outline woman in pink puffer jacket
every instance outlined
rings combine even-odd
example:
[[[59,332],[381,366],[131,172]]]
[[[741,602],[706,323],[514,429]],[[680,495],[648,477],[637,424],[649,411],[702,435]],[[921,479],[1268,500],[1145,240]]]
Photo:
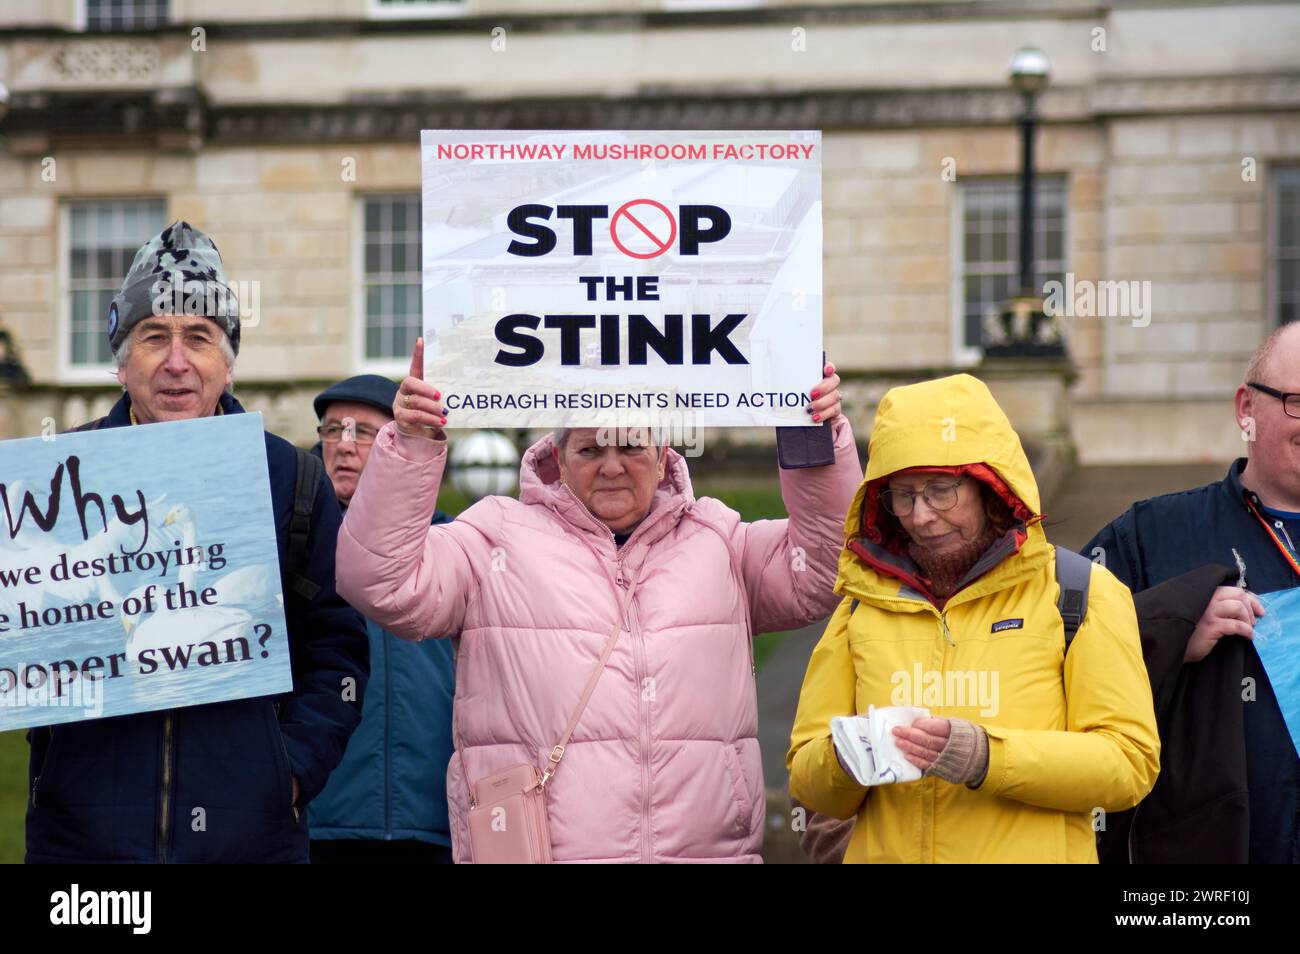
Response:
[[[562,432],[563,451],[547,436],[528,449],[521,464],[519,499],[488,496],[449,524],[429,526],[447,461],[443,411],[436,389],[419,379],[421,346],[394,406],[396,420],[379,433],[338,537],[338,591],[363,614],[405,639],[459,632],[454,718],[456,747],[446,778],[455,859],[469,862],[468,784],[524,761],[545,767],[615,626],[630,579],[638,581],[617,641],[545,795],[555,862],[760,861],[765,800],[759,746],[751,635],[801,627],[826,617],[838,601],[833,591],[845,512],[863,477],[851,429],[839,412],[838,379],[830,365],[812,406],[819,418],[833,420],[837,462],[827,467],[780,472],[789,519],[746,522],[716,499],[694,497],[684,458],[649,446],[600,447],[591,429]]]

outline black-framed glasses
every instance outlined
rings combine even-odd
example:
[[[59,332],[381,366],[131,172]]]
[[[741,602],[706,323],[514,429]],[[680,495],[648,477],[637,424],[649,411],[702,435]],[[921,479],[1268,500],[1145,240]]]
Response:
[[[912,513],[916,496],[922,496],[928,506],[937,511],[947,511],[956,506],[958,499],[958,488],[965,478],[963,477],[951,482],[932,482],[919,491],[885,490],[880,495],[881,502],[887,511],[897,517],[905,517]]]
[[[317,427],[317,433],[321,441],[325,443],[335,443],[345,438],[361,445],[368,445],[373,443],[377,436],[378,431],[367,426],[361,425],[351,425],[347,427],[339,424],[328,424]]]
[[[1247,382],[1247,386],[1274,397],[1282,401],[1284,411],[1289,417],[1300,418],[1300,392],[1282,392],[1270,387],[1254,382]]]

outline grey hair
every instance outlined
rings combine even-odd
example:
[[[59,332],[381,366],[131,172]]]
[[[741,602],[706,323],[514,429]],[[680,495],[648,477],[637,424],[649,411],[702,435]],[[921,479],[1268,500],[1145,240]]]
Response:
[[[552,431],[551,437],[554,445],[563,453],[572,429],[570,428],[557,428]]]

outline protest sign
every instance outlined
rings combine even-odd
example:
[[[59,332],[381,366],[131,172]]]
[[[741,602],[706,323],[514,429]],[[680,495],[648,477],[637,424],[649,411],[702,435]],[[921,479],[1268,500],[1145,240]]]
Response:
[[[284,692],[293,688],[261,414],[244,414],[6,441],[0,445],[5,465],[0,478],[0,731]]]
[[[1259,595],[1267,614],[1256,620],[1254,644],[1274,692],[1294,745],[1300,751],[1300,587]]]
[[[600,132],[426,131],[422,133],[425,379],[440,388],[451,426],[478,427],[807,425],[808,393],[821,378],[821,141],[819,132]]]

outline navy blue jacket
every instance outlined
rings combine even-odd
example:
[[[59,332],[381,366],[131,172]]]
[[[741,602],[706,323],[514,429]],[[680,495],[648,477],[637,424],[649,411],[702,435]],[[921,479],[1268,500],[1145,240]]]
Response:
[[[1245,562],[1247,588],[1261,594],[1300,585],[1300,579],[1246,504],[1249,493],[1239,481],[1247,459],[1235,460],[1224,481],[1139,502],[1102,529],[1081,552],[1102,563],[1137,594],[1212,563],[1235,568],[1234,548]],[[1243,727],[1244,740],[1223,740],[1223,757],[1228,757],[1231,744],[1244,745],[1244,783],[1249,793],[1249,862],[1254,863],[1291,863],[1300,859],[1297,824],[1300,789],[1300,762],[1259,656],[1251,645],[1241,640],[1241,647],[1219,647],[1198,665],[1235,663],[1236,676],[1255,680],[1256,699],[1243,703],[1238,694],[1219,694],[1196,711],[1182,711],[1169,721],[1174,731],[1190,731],[1198,720],[1222,726],[1237,724]],[[1188,770],[1188,766],[1163,763],[1161,776]],[[1238,705],[1241,716],[1230,719],[1217,706]],[[1186,694],[1166,689],[1158,694],[1173,697]],[[1139,810],[1137,827],[1150,822]],[[1139,620],[1144,623],[1139,601]],[[1184,678],[1176,671],[1171,678]]]
[[[401,640],[367,619],[371,656],[371,670],[362,721],[324,791],[311,805],[309,816],[312,839],[415,840],[451,848],[445,775],[453,750],[451,723],[455,684],[455,650],[450,639],[432,639],[416,642]],[[453,518],[438,510],[431,523],[446,523]]]
[[[321,588],[310,602],[288,585],[286,565],[298,456],[289,442],[267,432],[265,438],[294,686],[291,693],[31,729],[26,855],[27,862],[308,862],[308,828],[291,803],[292,778],[300,783],[299,809],[320,793],[360,719],[370,652],[362,618],[334,592],[335,546],[341,515],[332,487],[323,474],[318,484],[311,523],[307,576]],[[129,397],[124,396],[95,427],[129,426]],[[228,393],[220,399],[224,414],[244,412]],[[348,678],[356,680],[355,698],[343,689]]]

